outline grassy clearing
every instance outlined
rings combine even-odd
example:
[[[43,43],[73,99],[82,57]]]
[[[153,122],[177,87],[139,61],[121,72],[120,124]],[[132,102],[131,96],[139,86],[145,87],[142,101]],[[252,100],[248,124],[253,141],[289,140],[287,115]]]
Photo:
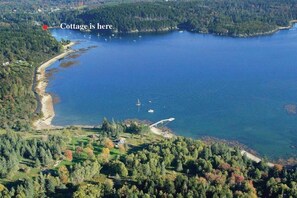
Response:
[[[34,167],[36,161],[27,159],[21,159],[19,170],[16,171],[15,174],[7,179],[0,179],[0,183],[4,184],[8,184],[12,182],[16,182],[17,180],[29,177],[35,177],[39,174],[41,170],[52,170],[56,171],[62,166],[72,166],[77,163],[81,163],[88,159],[97,158],[101,156],[104,145],[102,145],[102,140],[94,139],[90,136],[101,133],[95,129],[91,129],[71,128],[73,129],[53,130],[36,131],[28,132],[23,132],[22,136],[27,139],[40,138],[47,142],[47,137],[50,135],[60,135],[68,139],[69,141],[66,148],[73,152],[73,160],[71,161],[64,159],[53,161],[50,166],[38,168]],[[125,138],[128,150],[124,151],[120,151],[117,147],[110,149],[109,159],[114,159],[121,155],[125,155],[128,153],[136,151],[140,149],[149,144],[160,141],[163,137],[150,133],[139,135],[127,133],[121,133],[119,138]],[[93,156],[88,155],[86,148],[92,148]],[[79,154],[76,153],[76,149],[79,147],[83,148],[83,151]],[[103,176],[99,175],[97,179],[104,180]],[[0,134],[7,133],[0,129]]]

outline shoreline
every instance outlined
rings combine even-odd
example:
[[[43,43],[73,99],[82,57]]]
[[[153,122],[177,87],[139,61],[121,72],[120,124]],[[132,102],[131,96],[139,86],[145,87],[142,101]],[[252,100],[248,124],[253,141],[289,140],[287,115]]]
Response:
[[[172,132],[165,130],[167,131],[163,131],[162,129],[155,127],[150,127],[151,132],[156,135],[163,136],[165,138],[169,138],[167,139],[172,138],[177,136],[172,133]]]
[[[235,37],[242,38],[248,38],[261,36],[272,35],[278,32],[279,31],[284,30],[288,30],[292,28],[293,28],[294,24],[297,23],[297,19],[295,20],[296,19],[289,21],[289,25],[287,26],[279,26],[273,30],[261,33],[256,33],[249,35],[240,35],[240,34],[235,36]]]
[[[246,155],[247,158],[257,163],[261,162],[262,160],[262,159],[251,153],[245,150],[241,150],[241,154],[242,156]],[[266,162],[266,165],[271,168],[275,166],[275,164],[270,162]]]
[[[169,139],[177,137],[176,135],[169,131],[163,131],[162,129],[155,127],[150,127],[150,129],[153,134],[161,136],[167,139]],[[249,159],[257,163],[258,163],[263,160],[262,159],[254,154],[246,150],[241,148],[240,151],[241,155],[244,156],[244,155]],[[266,162],[266,165],[271,168],[275,166],[275,164],[271,162]]]
[[[245,34],[237,34],[233,35],[229,34],[221,34],[217,33],[205,32],[193,31],[185,29],[181,29],[177,27],[167,27],[160,30],[149,29],[145,30],[137,30],[139,29],[130,30],[126,32],[120,32],[117,30],[114,32],[112,33],[117,34],[135,34],[144,33],[142,34],[149,33],[164,33],[173,31],[186,31],[191,32],[197,34],[208,34],[218,36],[228,37],[239,38],[251,38],[260,36],[264,36],[271,35],[281,30],[287,30],[292,28],[297,21],[297,19],[294,19],[289,21],[289,25],[287,26],[278,26],[274,29],[272,29],[269,31],[259,33]]]
[[[289,21],[289,26],[282,27],[278,27],[278,30],[286,30],[290,29],[295,25],[293,24],[297,23],[297,19]]]
[[[58,60],[68,55],[75,51],[69,48],[76,43],[71,42],[69,45],[64,46],[65,50],[64,52],[49,60],[37,68],[35,76],[36,82],[35,90],[39,97],[41,108],[42,117],[41,117],[34,121],[33,125],[35,129],[39,130],[48,129],[56,129],[61,127],[52,125],[52,121],[55,115],[54,109],[53,100],[52,96],[48,93],[46,93],[46,88],[48,83],[46,75],[46,69]],[[170,138],[177,137],[173,133],[154,127],[152,127],[151,130],[154,134],[162,136],[165,138]],[[255,155],[241,148],[241,153],[242,155],[246,154],[248,158],[256,162],[262,161],[261,159]],[[279,27],[271,33],[275,33],[276,31],[289,29],[292,28],[295,23],[297,23],[297,20],[291,20],[289,26],[283,27]],[[275,165],[271,163],[267,163],[270,167]]]
[[[47,68],[60,59],[68,55],[73,52],[75,51],[69,48],[75,44],[75,42],[71,42],[67,45],[63,46],[65,51],[42,64],[37,68],[35,76],[36,82],[35,90],[39,97],[41,107],[40,108],[41,114],[42,114],[40,118],[39,118],[33,122],[33,126],[36,130],[49,129],[56,128],[51,123],[55,115],[52,96],[48,93],[46,92],[46,88],[48,84],[47,78],[46,75],[46,68]]]

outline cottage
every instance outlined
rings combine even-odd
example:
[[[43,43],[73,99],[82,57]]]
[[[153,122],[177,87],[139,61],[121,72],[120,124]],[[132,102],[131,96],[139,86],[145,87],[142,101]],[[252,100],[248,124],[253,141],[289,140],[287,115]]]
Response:
[[[119,139],[114,141],[116,149],[119,145],[122,145],[126,143],[126,139],[124,138],[119,138]]]

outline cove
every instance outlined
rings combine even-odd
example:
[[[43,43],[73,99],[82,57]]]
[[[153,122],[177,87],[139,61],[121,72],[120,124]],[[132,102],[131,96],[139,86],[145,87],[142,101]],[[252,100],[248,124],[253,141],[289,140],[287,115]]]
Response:
[[[105,37],[94,34],[58,29],[50,30],[57,39],[68,39],[80,42],[73,48],[80,49],[95,46],[85,51],[79,56],[68,57],[52,65],[48,70],[55,71],[49,81],[47,91],[58,97],[58,102],[54,105],[56,115],[53,121],[53,125],[65,125],[78,124],[95,125],[100,123],[104,117],[121,121],[134,118],[155,122],[165,118],[173,117],[177,119],[168,125],[177,135],[197,138],[208,136],[238,141],[257,151],[260,155],[275,159],[280,158],[297,157],[297,115],[288,114],[283,107],[288,104],[297,104],[297,31],[295,25],[292,29],[280,31],[273,35],[249,38],[234,38],[209,35],[195,34],[187,32],[173,32],[161,34],[140,34]],[[67,61],[73,61],[70,67],[63,67]],[[136,103],[139,98],[141,106],[137,108]],[[155,113],[149,113],[148,109],[153,109]]]

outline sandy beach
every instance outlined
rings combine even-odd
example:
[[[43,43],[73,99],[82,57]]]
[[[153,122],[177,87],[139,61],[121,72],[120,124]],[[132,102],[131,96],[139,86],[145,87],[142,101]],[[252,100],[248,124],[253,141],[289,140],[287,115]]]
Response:
[[[253,161],[257,163],[258,163],[262,160],[260,158],[244,150],[241,150],[241,155],[246,155],[246,157]],[[267,162],[267,166],[272,167],[274,167],[274,164],[270,162]]]
[[[167,131],[163,131],[159,128],[155,127],[150,127],[151,132],[157,135],[163,136],[165,138],[173,138],[175,135],[174,134]]]
[[[75,51],[69,48],[75,44],[76,43],[72,42],[71,43],[65,46],[64,47],[64,52],[42,64],[37,70],[36,75],[36,80],[37,84],[35,88],[35,89],[37,93],[40,97],[41,107],[42,117],[37,120],[33,123],[33,127],[37,130],[48,129],[55,128],[51,123],[55,115],[53,104],[53,100],[52,96],[48,93],[46,93],[46,89],[48,82],[46,76],[46,68],[48,67],[58,60]]]

